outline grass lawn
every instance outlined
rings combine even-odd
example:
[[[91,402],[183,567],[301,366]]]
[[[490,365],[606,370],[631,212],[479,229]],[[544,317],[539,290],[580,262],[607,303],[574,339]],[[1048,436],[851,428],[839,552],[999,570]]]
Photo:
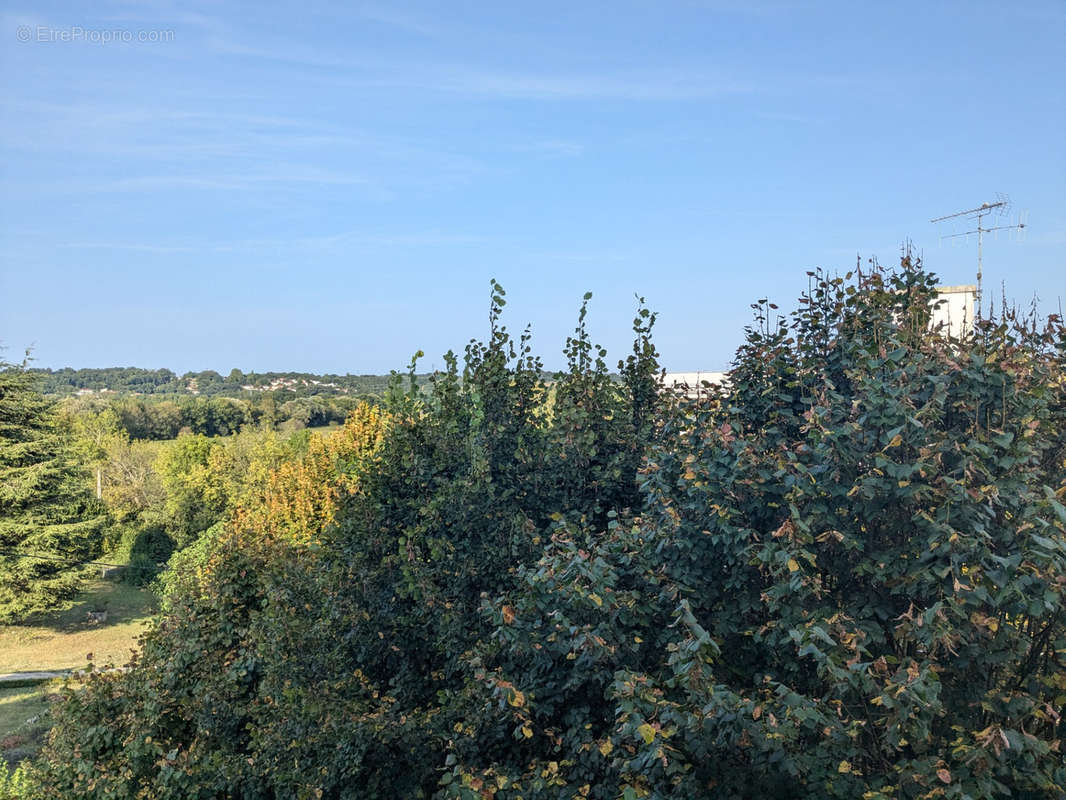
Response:
[[[56,610],[32,616],[20,625],[0,626],[0,673],[76,669],[85,667],[90,653],[94,664],[103,665],[109,662],[119,665],[126,663],[139,635],[155,609],[155,599],[152,593],[117,582],[98,580],[90,583],[79,596]],[[108,610],[108,619],[105,623],[89,624],[87,611]]]
[[[336,430],[342,426],[341,423],[332,423],[324,426],[312,426],[304,429],[311,433],[316,434],[328,433]]]
[[[51,719],[48,713],[51,704],[47,698],[55,699],[62,685],[61,680],[22,688],[0,689],[0,758],[8,762],[9,767],[13,768],[24,759],[33,757],[44,743],[51,726]]]
[[[0,689],[0,740],[24,725],[31,718],[41,714],[49,707],[44,697],[57,689],[51,684],[60,682],[51,683],[12,689]]]

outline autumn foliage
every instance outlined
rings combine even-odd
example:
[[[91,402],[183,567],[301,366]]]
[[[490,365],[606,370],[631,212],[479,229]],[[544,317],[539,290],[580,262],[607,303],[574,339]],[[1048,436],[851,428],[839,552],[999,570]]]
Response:
[[[374,468],[387,428],[388,413],[373,404],[362,403],[353,410],[343,426],[322,435],[309,438],[306,452],[299,457],[282,463],[270,473],[257,493],[243,500],[234,511],[233,527],[281,536],[294,542],[306,544],[317,541],[323,529],[335,523],[342,498],[359,492],[361,475]]]

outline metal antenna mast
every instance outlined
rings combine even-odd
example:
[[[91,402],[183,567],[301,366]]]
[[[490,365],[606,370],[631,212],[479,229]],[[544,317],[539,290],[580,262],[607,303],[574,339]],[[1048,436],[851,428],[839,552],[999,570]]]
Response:
[[[962,219],[969,222],[976,221],[976,228],[963,232],[942,236],[941,240],[977,234],[978,250],[976,302],[979,314],[981,307],[983,266],[982,260],[983,252],[983,234],[1003,230],[1017,229],[1021,230],[1026,227],[1026,223],[1020,219],[1017,224],[988,227],[983,226],[983,219],[990,214],[1002,215],[1006,213],[1009,207],[1009,199],[1000,195],[996,202],[990,203],[986,202],[975,208],[932,219],[930,223],[938,223],[953,219]]]

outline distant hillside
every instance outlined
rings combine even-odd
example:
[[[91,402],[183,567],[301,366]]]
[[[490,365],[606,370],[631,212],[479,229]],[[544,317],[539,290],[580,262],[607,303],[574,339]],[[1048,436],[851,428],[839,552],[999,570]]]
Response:
[[[148,369],[132,367],[86,368],[77,369],[66,367],[59,369],[34,368],[29,370],[41,377],[41,391],[47,395],[66,397],[102,394],[153,396],[194,396],[248,398],[264,393],[277,393],[280,399],[317,396],[384,396],[392,375],[346,375],[293,372],[245,373],[234,368],[226,377],[212,370],[189,372],[179,375],[168,369]],[[431,372],[415,375],[418,385],[428,384]],[[545,371],[541,376],[550,383],[557,373]],[[610,373],[611,380],[617,382],[621,377],[616,373]]]
[[[33,369],[42,379],[42,389],[46,394],[63,396],[108,393],[146,395],[194,395],[239,397],[258,392],[290,392],[297,396],[332,395],[383,395],[388,384],[389,375],[346,375],[285,372],[247,373],[234,369],[225,377],[214,371],[188,372],[180,376],[168,369],[147,369],[131,367],[90,368],[76,369],[67,367],[60,369]],[[420,383],[428,379],[426,374],[417,377]]]

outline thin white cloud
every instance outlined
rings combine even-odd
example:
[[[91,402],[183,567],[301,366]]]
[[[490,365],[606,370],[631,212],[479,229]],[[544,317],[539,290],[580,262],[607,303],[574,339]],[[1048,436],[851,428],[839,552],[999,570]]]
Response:
[[[168,188],[219,189],[252,190],[269,184],[372,185],[371,181],[358,176],[347,175],[317,168],[280,168],[268,173],[255,174],[203,175],[149,175],[118,179],[114,181],[95,184],[96,189],[102,191],[138,191]]]
[[[217,36],[209,38],[209,46],[218,53],[325,70],[319,80],[353,87],[391,89],[399,88],[507,99],[554,100],[588,100],[592,99],[646,101],[699,99],[752,91],[755,87],[746,82],[713,73],[697,67],[607,71],[592,73],[566,72],[516,72],[490,66],[441,63],[414,64],[408,59],[393,61],[378,58],[341,56],[305,49],[282,41],[269,48],[249,46],[231,38]]]
[[[439,38],[444,34],[444,30],[440,25],[428,21],[424,18],[392,8],[375,4],[362,4],[355,9],[356,13],[365,19],[410,33],[429,38]]]
[[[340,251],[356,249],[462,246],[484,243],[489,240],[482,236],[433,230],[391,234],[376,234],[361,230],[351,230],[338,233],[306,237],[241,239],[216,241],[156,243],[139,241],[74,241],[70,242],[26,244],[29,248],[53,247],[66,250],[108,250],[141,252],[162,254],[255,252],[262,251]]]
[[[16,100],[0,98],[0,112],[10,120],[20,120],[37,138],[42,133],[61,133],[69,141],[71,128],[76,127],[80,132],[110,137],[123,132],[137,135],[142,141],[153,137],[179,139],[185,136],[208,137],[251,137],[268,142],[276,141],[281,144],[390,147],[408,156],[413,152],[440,152],[427,149],[418,141],[380,135],[323,123],[317,119],[304,115],[255,114],[199,109],[184,109],[170,105],[142,105],[134,108],[121,108],[100,103],[54,103],[35,100]]]
[[[126,109],[100,104],[64,104],[10,100],[0,101],[0,117],[13,123],[0,126],[0,147],[12,153],[47,154],[57,160],[73,158],[87,166],[110,158],[121,159],[124,174],[112,179],[87,178],[82,171],[75,177],[59,181],[35,174],[31,182],[35,191],[125,191],[157,188],[252,189],[268,184],[362,185],[366,187],[428,187],[466,182],[490,169],[481,157],[448,150],[439,143],[352,129],[307,117],[180,108],[149,105]],[[8,174],[9,189],[19,181]]]
[[[752,87],[738,81],[713,77],[686,70],[643,71],[631,74],[527,74],[467,69],[458,69],[449,73],[413,75],[399,84],[423,89],[515,99],[582,100],[595,98],[608,100],[661,101],[701,99],[750,91]]]

